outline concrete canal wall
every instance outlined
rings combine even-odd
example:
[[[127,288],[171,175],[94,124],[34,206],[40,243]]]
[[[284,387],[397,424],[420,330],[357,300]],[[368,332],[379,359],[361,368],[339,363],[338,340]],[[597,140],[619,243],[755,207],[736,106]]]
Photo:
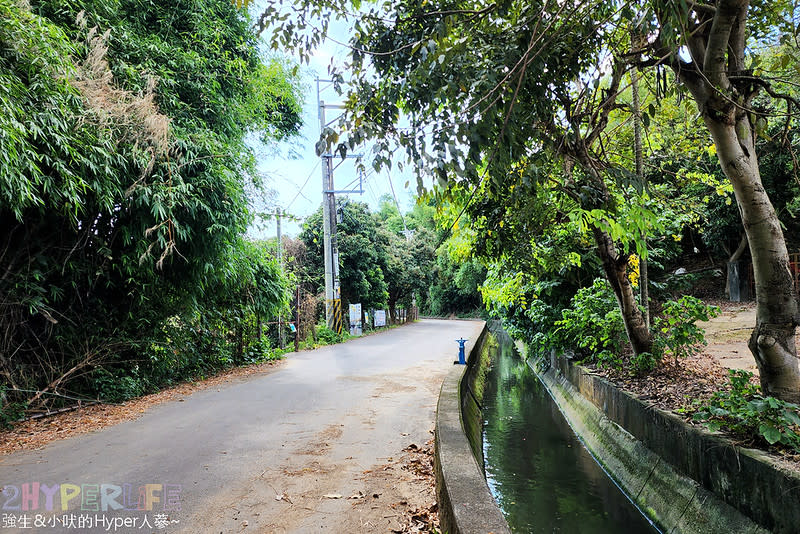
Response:
[[[800,533],[800,476],[783,468],[773,459],[759,451],[737,447],[721,436],[687,424],[678,417],[648,405],[580,366],[574,365],[565,359],[552,357],[545,372],[537,371],[571,425],[602,465],[637,504],[667,532],[750,533],[772,532],[779,534]]]
[[[775,460],[760,452],[735,446],[720,436],[687,424],[675,415],[653,408],[585,369],[562,358],[552,357],[546,370],[535,370],[575,432],[611,477],[633,501],[665,533],[783,534],[800,533],[800,476],[782,468]],[[436,415],[435,467],[441,531],[449,533],[507,533],[511,530],[488,489],[483,470],[480,413],[486,369],[490,362],[486,328],[483,324],[479,335],[467,344],[468,366],[454,365],[442,384]]]
[[[434,462],[436,477],[436,490],[439,507],[440,531],[450,534],[500,534],[511,533],[506,520],[490,493],[483,470],[481,443],[480,405],[488,353],[485,346],[487,330],[485,323],[478,338],[467,343],[468,365],[454,365],[442,383],[437,409],[435,428],[436,440]],[[473,448],[466,434],[472,434],[473,442],[477,444],[478,454]]]

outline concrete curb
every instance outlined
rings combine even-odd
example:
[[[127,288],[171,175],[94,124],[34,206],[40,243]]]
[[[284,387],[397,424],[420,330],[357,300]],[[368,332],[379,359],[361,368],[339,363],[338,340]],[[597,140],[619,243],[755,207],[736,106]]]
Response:
[[[439,509],[440,530],[446,534],[500,534],[511,533],[506,520],[490,493],[482,468],[477,462],[464,429],[461,410],[462,402],[461,392],[468,370],[478,361],[487,330],[485,322],[477,338],[467,344],[468,362],[466,366],[454,366],[443,380],[436,412],[434,465],[436,477],[436,490]]]

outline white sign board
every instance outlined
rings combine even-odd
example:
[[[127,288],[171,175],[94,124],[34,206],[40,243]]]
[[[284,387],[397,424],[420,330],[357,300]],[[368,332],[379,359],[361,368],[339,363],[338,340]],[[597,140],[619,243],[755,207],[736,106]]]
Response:
[[[385,310],[375,310],[374,315],[375,315],[374,320],[374,326],[377,327],[386,325],[386,314]]]
[[[349,320],[351,324],[361,321],[361,303],[355,304],[349,304]]]
[[[362,334],[361,311],[361,304],[360,303],[356,304],[349,304],[349,312],[350,334],[357,336]]]

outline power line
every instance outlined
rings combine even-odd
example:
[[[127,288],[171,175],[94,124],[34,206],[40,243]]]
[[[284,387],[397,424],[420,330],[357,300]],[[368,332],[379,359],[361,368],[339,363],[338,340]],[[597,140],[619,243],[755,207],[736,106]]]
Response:
[[[294,202],[301,194],[303,190],[308,183],[310,179],[313,174],[317,169],[320,164],[320,160],[318,159],[302,186],[299,188],[297,193],[291,201],[287,205],[285,209],[288,210]]]
[[[364,182],[365,187],[377,205],[379,202],[379,198],[367,177],[365,175]]]
[[[409,231],[406,225],[404,217],[399,205],[395,191],[393,186],[393,182],[391,178],[391,175],[387,169],[386,173],[394,201],[396,207],[400,216],[403,227],[403,232],[407,239],[410,239],[411,234],[409,234]]]

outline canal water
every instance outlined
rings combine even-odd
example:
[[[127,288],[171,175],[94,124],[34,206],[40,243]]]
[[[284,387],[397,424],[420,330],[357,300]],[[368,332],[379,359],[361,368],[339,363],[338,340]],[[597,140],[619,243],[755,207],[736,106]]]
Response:
[[[497,336],[499,344],[498,352],[488,375],[483,400],[483,447],[486,477],[491,490],[514,532],[529,533],[607,534],[651,534],[659,532],[639,511],[604,472],[575,435],[542,384],[524,360],[518,355],[510,338],[502,332]]]

